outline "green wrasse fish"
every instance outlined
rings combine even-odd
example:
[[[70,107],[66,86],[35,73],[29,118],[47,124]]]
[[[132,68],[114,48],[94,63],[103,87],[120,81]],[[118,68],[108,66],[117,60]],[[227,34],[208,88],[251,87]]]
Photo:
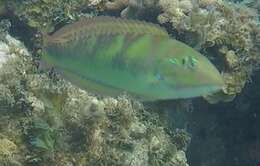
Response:
[[[54,68],[70,81],[82,88],[103,95],[116,96],[126,92],[134,96],[146,101],[186,98],[206,95],[219,90],[223,87],[223,83],[222,78],[218,71],[208,59],[187,45],[179,41],[170,38],[165,30],[154,24],[139,21],[129,20],[111,17],[96,17],[82,19],[72,24],[65,26],[44,39],[43,57],[43,61]]]

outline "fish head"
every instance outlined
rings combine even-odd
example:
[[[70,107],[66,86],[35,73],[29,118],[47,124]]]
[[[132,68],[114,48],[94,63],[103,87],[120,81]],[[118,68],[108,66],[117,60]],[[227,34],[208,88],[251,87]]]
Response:
[[[167,54],[160,61],[158,65],[155,73],[157,79],[160,80],[160,84],[167,87],[172,93],[172,98],[184,98],[201,96],[213,93],[223,88],[224,84],[223,80],[221,75],[214,65],[204,56],[192,48],[178,41],[173,40],[172,46],[168,48]]]

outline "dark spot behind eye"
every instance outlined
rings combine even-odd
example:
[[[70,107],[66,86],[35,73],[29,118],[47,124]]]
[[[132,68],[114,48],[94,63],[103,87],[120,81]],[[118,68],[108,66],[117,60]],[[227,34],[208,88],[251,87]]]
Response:
[[[182,60],[182,65],[185,65],[186,63],[186,59],[184,57]]]
[[[183,57],[182,61],[181,61],[183,66],[189,68],[190,69],[194,69],[196,67],[198,60],[195,58],[191,56],[188,56],[184,58]]]

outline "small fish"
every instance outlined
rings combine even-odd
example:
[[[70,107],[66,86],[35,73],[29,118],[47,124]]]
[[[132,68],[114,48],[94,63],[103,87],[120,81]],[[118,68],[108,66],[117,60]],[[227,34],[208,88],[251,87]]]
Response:
[[[223,88],[223,81],[219,72],[209,60],[194,49],[179,41],[170,38],[166,31],[157,25],[150,23],[134,20],[130,20],[111,17],[101,17],[85,18],[71,24],[65,26],[44,39],[43,57],[42,58],[44,62],[53,67],[71,82],[80,87],[99,94],[112,96],[116,96],[126,92],[142,100],[147,101],[175,99],[195,97],[210,94]]]

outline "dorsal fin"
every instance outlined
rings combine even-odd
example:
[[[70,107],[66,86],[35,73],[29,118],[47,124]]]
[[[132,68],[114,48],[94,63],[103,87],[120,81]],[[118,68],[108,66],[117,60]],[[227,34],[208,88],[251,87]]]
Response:
[[[83,37],[81,36],[87,37],[94,34],[95,35],[101,35],[122,34],[130,34],[134,35],[135,34],[139,35],[146,34],[151,34],[155,36],[163,36],[168,37],[168,33],[162,28],[159,26],[155,24],[142,21],[135,20],[131,20],[119,18],[106,16],[97,16],[99,17],[87,18],[83,18],[76,22],[65,26],[60,29],[54,33],[54,34],[49,37],[49,40],[53,42],[64,42],[72,40],[78,36]]]

